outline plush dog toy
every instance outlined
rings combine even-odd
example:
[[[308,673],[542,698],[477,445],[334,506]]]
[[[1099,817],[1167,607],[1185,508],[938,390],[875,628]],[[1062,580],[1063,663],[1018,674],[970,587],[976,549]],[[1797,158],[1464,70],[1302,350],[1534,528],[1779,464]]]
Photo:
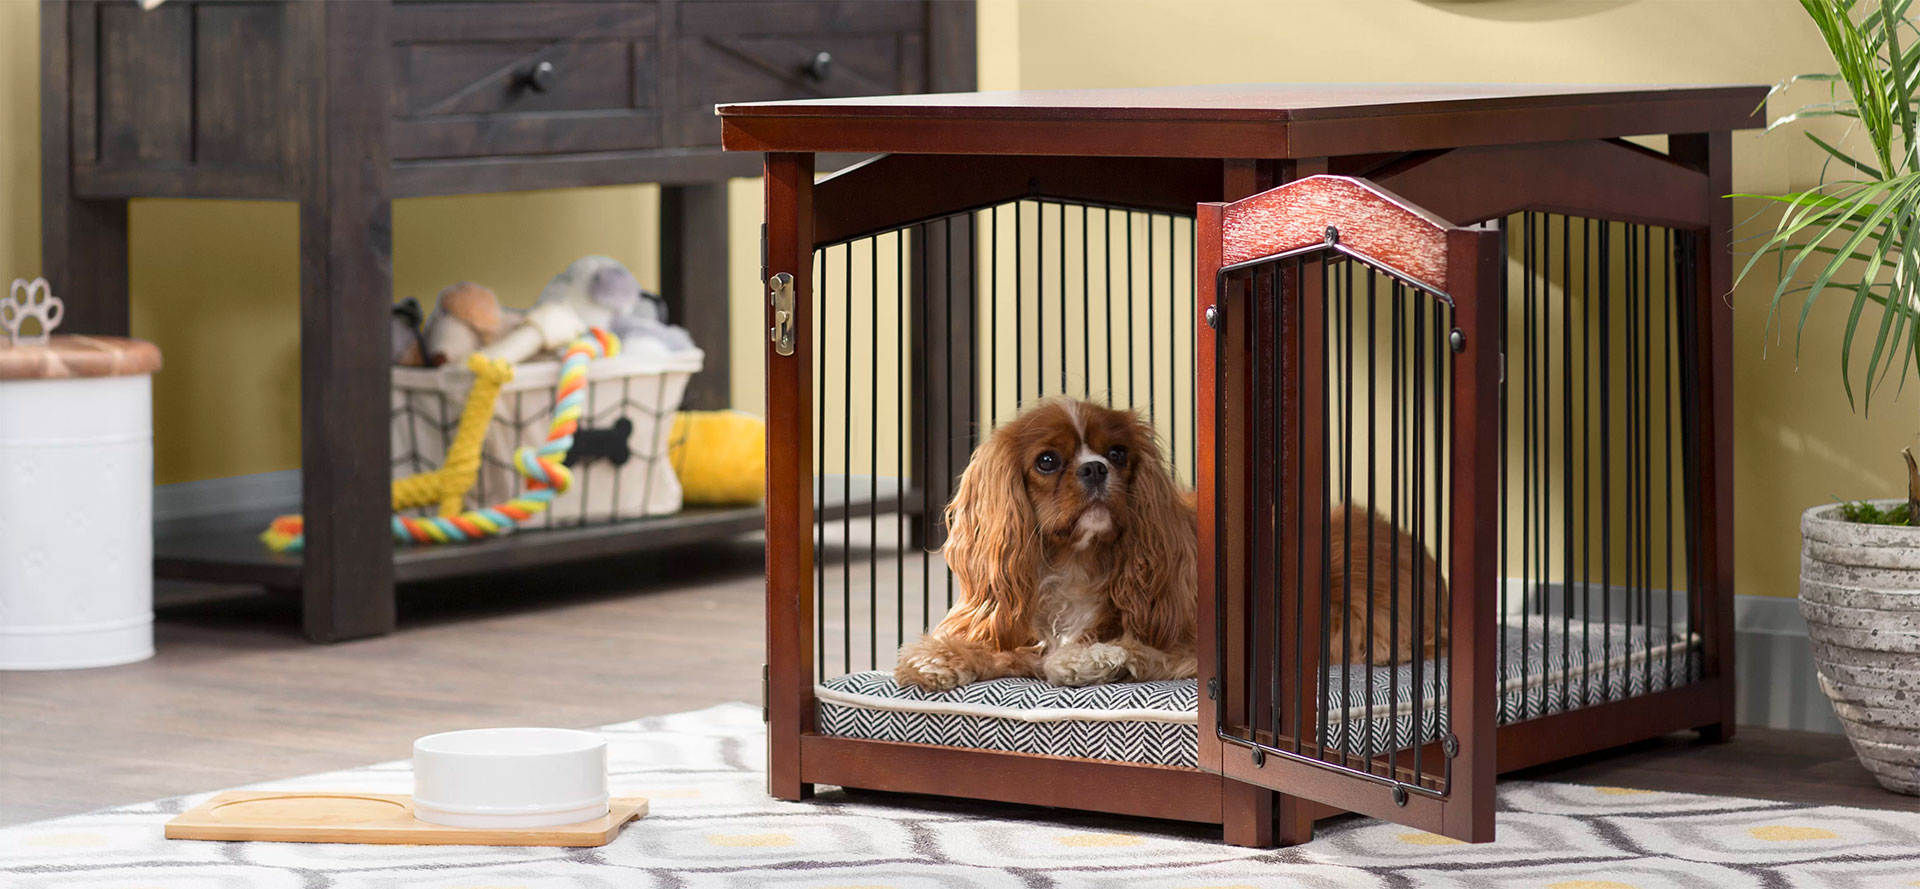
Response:
[[[447,363],[462,364],[470,354],[499,339],[508,320],[496,295],[489,288],[470,282],[461,282],[443,289],[438,295],[432,318],[427,325],[425,333],[425,365],[436,366]]]
[[[390,330],[391,361],[394,365],[417,367],[425,365],[425,343],[421,329],[423,312],[416,297],[408,297],[392,306]]]
[[[621,337],[630,349],[644,341],[654,341],[665,352],[689,351],[695,344],[684,329],[667,324],[665,305],[659,296],[643,290],[637,280],[624,265],[609,257],[594,255],[576,260],[548,283],[539,296],[536,306],[559,304],[570,308],[585,325],[606,329]]]
[[[568,343],[591,326],[607,330],[620,337],[629,353],[651,347],[668,353],[695,349],[692,337],[682,328],[665,323],[665,303],[656,295],[643,290],[636,279],[620,262],[604,256],[587,256],[572,263],[544,287],[535,304],[513,327],[482,349],[488,357],[519,363]]]

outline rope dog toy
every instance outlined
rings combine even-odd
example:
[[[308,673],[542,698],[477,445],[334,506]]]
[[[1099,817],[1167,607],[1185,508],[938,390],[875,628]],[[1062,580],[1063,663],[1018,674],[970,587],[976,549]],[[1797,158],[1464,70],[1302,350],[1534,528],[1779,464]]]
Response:
[[[545,441],[537,447],[521,447],[514,452],[513,467],[526,480],[523,493],[503,503],[463,512],[458,508],[477,480],[482,442],[501,386],[512,379],[513,367],[503,360],[471,355],[468,366],[476,375],[443,468],[394,481],[392,529],[396,543],[454,543],[503,535],[548,509],[554,498],[572,488],[574,473],[565,463],[581,418],[587,385],[587,365],[593,359],[618,355],[621,346],[617,336],[598,328],[590,328],[588,334],[570,343],[564,352],[553,414]],[[304,523],[300,514],[276,517],[260,537],[272,551],[296,553],[304,550]],[[439,514],[430,518],[399,515],[398,510],[436,504]]]

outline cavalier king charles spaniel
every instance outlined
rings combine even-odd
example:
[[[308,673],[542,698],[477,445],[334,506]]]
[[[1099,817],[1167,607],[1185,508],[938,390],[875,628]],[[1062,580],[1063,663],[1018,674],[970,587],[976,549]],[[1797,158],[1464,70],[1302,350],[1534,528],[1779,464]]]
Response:
[[[1065,398],[1044,401],[997,430],[974,455],[945,514],[948,535],[943,554],[961,589],[957,604],[933,631],[900,649],[895,674],[896,682],[938,692],[976,681],[1007,677],[1036,677],[1062,687],[1196,677],[1197,519],[1191,500],[1175,483],[1149,424],[1137,414]],[[1357,663],[1409,663],[1416,649],[1413,610],[1417,571],[1423,610],[1417,650],[1430,659],[1447,634],[1437,606],[1446,600],[1446,586],[1431,555],[1404,532],[1368,508],[1329,507],[1329,643]]]
[[[1380,666],[1411,663],[1415,652],[1414,612],[1416,575],[1420,579],[1418,595],[1421,606],[1419,655],[1430,660],[1447,638],[1439,604],[1447,601],[1447,585],[1430,553],[1388,519],[1367,508],[1334,505],[1329,514],[1328,551],[1331,555],[1329,579],[1328,637],[1330,656]],[[1343,646],[1350,646],[1344,657],[1340,654]]]
[[[933,631],[902,648],[894,676],[899,683],[936,691],[999,677],[1037,677],[1063,687],[1196,676],[1196,514],[1188,498],[1176,485],[1148,423],[1137,414],[1070,398],[1042,402],[996,431],[974,455],[945,514],[948,535],[943,554],[961,589],[956,605]]]

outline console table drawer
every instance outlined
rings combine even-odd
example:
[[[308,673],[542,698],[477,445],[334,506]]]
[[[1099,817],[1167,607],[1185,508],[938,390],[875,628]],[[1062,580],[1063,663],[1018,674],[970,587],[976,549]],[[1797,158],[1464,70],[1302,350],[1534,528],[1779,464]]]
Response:
[[[840,2],[763,2],[759,0],[707,0],[679,6],[678,99],[673,107],[681,146],[718,144],[721,129],[712,109],[721,103],[922,92],[927,89],[925,35],[927,4],[877,0],[844,0]]]
[[[393,20],[394,65],[392,155],[396,159],[565,153],[654,148],[661,144],[657,68],[658,6],[653,3],[430,3],[396,3]]]

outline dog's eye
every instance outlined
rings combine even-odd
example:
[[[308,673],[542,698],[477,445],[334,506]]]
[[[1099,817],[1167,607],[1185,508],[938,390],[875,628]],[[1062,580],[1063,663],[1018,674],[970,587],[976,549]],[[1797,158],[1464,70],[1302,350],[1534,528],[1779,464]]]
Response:
[[[1117,468],[1124,466],[1126,462],[1128,454],[1128,450],[1125,446],[1116,445],[1109,448],[1106,454],[1107,461]]]
[[[1059,470],[1061,464],[1060,457],[1054,452],[1049,451],[1039,455],[1035,462],[1036,469],[1044,474],[1051,474]]]

